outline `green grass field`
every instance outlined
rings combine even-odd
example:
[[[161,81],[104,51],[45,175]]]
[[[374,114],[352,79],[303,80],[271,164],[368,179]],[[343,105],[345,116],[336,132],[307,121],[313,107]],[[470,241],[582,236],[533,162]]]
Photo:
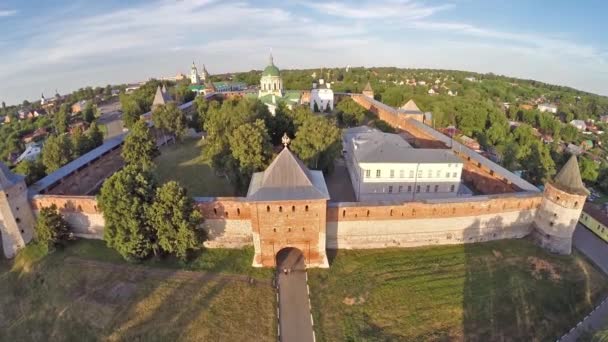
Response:
[[[199,196],[203,197],[208,196],[233,196],[236,192],[226,178],[217,176],[209,164],[202,155],[203,141],[198,139],[186,139],[181,143],[171,144],[161,148],[161,155],[155,159],[156,166],[155,173],[158,179],[162,182],[173,180],[179,181],[188,191],[190,195],[195,197]]]
[[[541,341],[554,340],[570,329],[608,294],[607,278],[579,254],[560,256],[548,254],[527,240],[514,240],[479,244],[408,249],[385,249],[381,250],[339,251],[328,270],[314,269],[309,271],[309,282],[317,341],[446,341],[457,340],[480,341]]]
[[[98,241],[78,241],[65,248],[44,256],[35,244],[31,244],[13,261],[0,260],[0,341],[92,341],[97,340],[120,341],[250,341],[276,341],[276,295],[270,283],[271,271],[255,276],[262,281],[255,284],[219,276],[202,278],[174,270],[171,263],[156,262],[160,268],[128,264]],[[245,259],[249,257],[250,251],[215,251],[187,268],[211,270],[226,274],[239,274]],[[98,259],[105,262],[89,261]]]

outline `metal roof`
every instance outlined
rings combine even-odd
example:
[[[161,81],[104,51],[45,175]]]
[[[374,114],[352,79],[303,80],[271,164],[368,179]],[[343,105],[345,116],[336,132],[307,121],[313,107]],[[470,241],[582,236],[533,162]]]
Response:
[[[324,199],[329,199],[329,196],[322,172],[309,170],[288,148],[284,148],[270,165],[264,172],[259,172],[254,174],[250,183],[248,192],[247,199],[253,201],[307,200]]]
[[[29,187],[29,192],[30,196],[40,193],[57,182],[73,173],[87,164],[95,160],[109,151],[112,150],[123,143],[126,133],[123,133],[113,138],[108,140],[101,145],[78,158],[63,166],[54,172],[43,178]]]

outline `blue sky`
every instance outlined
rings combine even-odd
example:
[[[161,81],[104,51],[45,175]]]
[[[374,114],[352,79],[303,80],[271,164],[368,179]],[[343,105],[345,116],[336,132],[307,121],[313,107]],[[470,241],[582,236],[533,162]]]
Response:
[[[570,86],[608,96],[608,25],[604,15],[608,12],[608,1],[492,1],[470,0],[436,1],[401,0],[320,1],[290,0],[277,1],[163,0],[130,1],[4,0],[0,2],[0,99],[10,104],[39,98],[40,94],[65,93],[81,87],[129,82],[187,72],[192,61],[205,64],[211,73],[260,69],[266,65],[268,52],[272,49],[276,64],[283,68],[305,68],[325,66],[377,66],[426,67],[491,72]]]

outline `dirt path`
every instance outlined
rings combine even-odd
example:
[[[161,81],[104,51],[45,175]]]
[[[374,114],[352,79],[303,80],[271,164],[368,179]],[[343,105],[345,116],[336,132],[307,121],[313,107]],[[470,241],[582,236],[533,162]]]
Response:
[[[64,263],[75,265],[110,271],[120,272],[124,272],[136,277],[139,276],[161,278],[166,278],[170,277],[179,279],[209,281],[220,281],[241,282],[259,286],[266,286],[273,287],[272,280],[262,280],[243,275],[235,275],[196,271],[181,270],[175,269],[161,268],[139,265],[119,264],[83,259],[75,257],[67,257]]]

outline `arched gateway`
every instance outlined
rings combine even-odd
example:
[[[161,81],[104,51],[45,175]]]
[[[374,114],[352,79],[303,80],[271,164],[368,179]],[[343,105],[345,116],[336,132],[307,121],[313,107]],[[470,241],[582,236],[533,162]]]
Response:
[[[296,248],[302,252],[307,267],[329,267],[325,251],[326,239],[326,207],[329,196],[322,172],[309,170],[304,164],[285,147],[266,170],[253,175],[249,188],[247,198],[251,208],[251,217],[255,254],[252,266],[261,267],[276,267],[276,255],[283,249],[287,247]]]

